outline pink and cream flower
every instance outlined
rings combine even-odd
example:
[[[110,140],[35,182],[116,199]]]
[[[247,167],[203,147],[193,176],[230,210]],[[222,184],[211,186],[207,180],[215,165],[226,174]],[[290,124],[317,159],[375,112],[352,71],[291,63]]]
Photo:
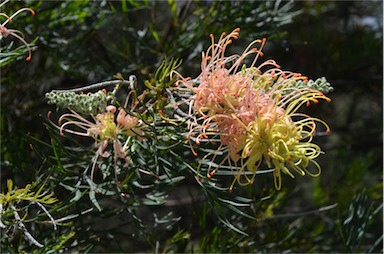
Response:
[[[186,138],[190,140],[192,152],[197,155],[192,145],[192,141],[199,145],[202,140],[208,140],[215,136],[220,136],[220,144],[216,152],[208,153],[202,158],[199,168],[206,159],[211,158],[207,171],[208,178],[212,177],[225,163],[231,169],[234,175],[234,180],[229,189],[231,192],[236,182],[241,185],[253,184],[257,170],[264,161],[268,168],[274,169],[274,182],[277,189],[281,188],[281,172],[294,177],[291,171],[295,171],[301,175],[309,174],[316,177],[320,172],[320,166],[314,159],[322,153],[320,147],[311,142],[318,123],[325,125],[325,130],[329,133],[329,126],[323,121],[298,112],[303,104],[310,105],[311,101],[317,104],[319,99],[331,100],[322,93],[308,88],[297,88],[291,83],[302,80],[306,82],[307,78],[295,73],[281,70],[280,66],[273,60],[268,60],[256,67],[257,58],[264,55],[261,51],[265,43],[265,39],[252,41],[241,55],[235,55],[225,56],[226,49],[233,39],[238,39],[239,28],[227,35],[223,33],[216,44],[211,34],[211,45],[206,52],[202,52],[201,74],[193,81],[176,73],[179,77],[178,84],[190,90],[193,94],[190,99],[190,111],[192,118],[189,122],[189,132]],[[220,163],[213,163],[222,152],[226,154]],[[312,174],[308,169],[310,164],[314,165],[318,172]],[[254,56],[249,68],[245,63],[250,56]],[[255,45],[260,45],[258,49]]]
[[[99,156],[108,157],[109,153],[105,150],[109,143],[113,142],[114,158],[115,163],[119,158],[125,160],[125,166],[128,166],[130,159],[126,153],[128,142],[128,138],[126,143],[122,145],[119,139],[119,135],[134,136],[138,136],[145,135],[141,128],[141,120],[134,116],[127,114],[123,108],[119,109],[119,112],[115,118],[116,106],[109,105],[106,109],[106,112],[97,114],[96,117],[92,116],[92,122],[71,109],[71,113],[64,114],[59,118],[57,127],[60,129],[60,134],[64,135],[65,132],[81,136],[91,137],[96,141],[96,145],[98,148],[95,156],[93,160],[93,164],[91,173],[92,179],[95,168]],[[68,126],[74,126],[71,128]]]

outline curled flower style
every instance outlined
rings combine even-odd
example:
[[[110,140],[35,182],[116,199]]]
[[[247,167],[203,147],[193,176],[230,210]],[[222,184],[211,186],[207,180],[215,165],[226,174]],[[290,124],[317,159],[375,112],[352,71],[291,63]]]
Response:
[[[99,156],[106,157],[110,155],[105,150],[109,143],[112,142],[114,151],[114,158],[115,164],[118,159],[125,159],[125,166],[128,166],[130,162],[130,158],[127,156],[126,152],[128,144],[128,138],[124,145],[122,145],[118,137],[121,135],[133,136],[142,135],[145,133],[141,130],[141,120],[134,116],[127,114],[124,109],[120,108],[116,118],[115,116],[116,111],[117,111],[115,106],[110,105],[106,107],[106,112],[97,114],[96,117],[92,116],[93,121],[88,120],[75,111],[71,110],[71,113],[64,114],[59,118],[57,127],[60,129],[60,134],[64,136],[64,132],[82,136],[92,137],[96,141],[97,151],[93,161],[92,172],[91,170],[92,179],[96,164]],[[69,126],[73,126],[76,128],[69,128]]]
[[[27,42],[25,41],[23,33],[17,30],[13,29],[7,29],[6,25],[11,22],[12,22],[15,17],[19,14],[26,11],[30,12],[33,16],[36,12],[29,8],[21,8],[10,16],[4,13],[0,13],[0,16],[2,16],[6,18],[4,22],[0,24],[0,32],[1,36],[0,39],[4,37],[5,38],[11,35],[16,38],[18,39],[27,47],[28,51],[28,56],[25,60],[30,61],[31,59],[31,50]],[[0,4],[0,8],[9,1],[10,0],[7,0]]]
[[[123,133],[129,136],[144,135],[144,133],[141,129],[137,127],[141,123],[139,119],[137,117],[127,114],[124,109],[120,109],[118,114],[116,120],[118,124],[118,128],[122,130],[122,134]]]
[[[234,116],[246,129],[246,139],[241,154],[242,165],[239,172],[247,170],[256,174],[257,166],[264,160],[269,168],[274,168],[274,184],[277,189],[281,189],[281,177],[280,172],[290,175],[293,179],[294,175],[291,173],[290,169],[295,171],[302,176],[306,174],[313,176],[318,176],[321,171],[320,165],[314,160],[322,153],[318,145],[311,143],[314,134],[316,130],[316,123],[324,124],[327,133],[330,131],[328,125],[322,120],[297,112],[301,105],[312,100],[317,101],[318,98],[330,100],[320,92],[308,91],[312,97],[301,97],[291,101],[285,109],[277,105],[266,112],[260,112],[247,126],[238,117]],[[318,169],[318,173],[312,173],[307,169],[311,162]],[[240,181],[239,174],[238,175],[236,181]],[[249,182],[253,182],[252,178]],[[232,183],[231,189],[234,187]]]
[[[197,155],[192,145],[192,140],[198,145],[203,140],[208,140],[212,137],[219,136],[221,143],[216,151],[206,154],[202,159],[199,169],[204,161],[211,157],[207,172],[209,179],[226,163],[234,174],[234,180],[228,189],[232,191],[234,184],[245,185],[253,183],[257,170],[264,160],[265,165],[274,170],[274,182],[277,189],[281,188],[281,172],[294,177],[291,171],[295,171],[301,175],[317,176],[321,172],[320,165],[314,160],[322,153],[320,147],[312,143],[313,136],[319,123],[325,126],[326,132],[330,131],[328,125],[323,121],[298,112],[303,104],[308,106],[312,103],[318,103],[320,99],[332,101],[320,91],[313,89],[314,85],[306,86],[308,82],[307,78],[298,73],[281,70],[280,66],[273,60],[268,60],[257,66],[256,61],[263,55],[261,51],[266,41],[265,39],[252,41],[241,55],[225,55],[226,48],[233,40],[238,38],[240,29],[236,29],[227,36],[224,32],[216,44],[211,34],[211,45],[206,52],[202,52],[201,74],[195,79],[183,78],[180,74],[176,73],[179,77],[178,84],[187,88],[193,93],[189,100],[191,119],[189,123],[189,131],[187,135],[193,153]],[[312,173],[308,169],[311,163],[316,166],[318,172]],[[219,154],[226,154],[219,164],[214,163]],[[244,64],[250,56],[254,56],[249,67]],[[330,91],[324,80],[321,89]],[[258,49],[255,45],[260,45]]]

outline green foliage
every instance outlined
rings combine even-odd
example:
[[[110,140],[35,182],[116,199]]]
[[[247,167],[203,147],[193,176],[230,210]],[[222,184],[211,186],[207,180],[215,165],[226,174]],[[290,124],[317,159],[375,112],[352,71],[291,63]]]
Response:
[[[2,46],[0,50],[0,67],[3,67],[13,62],[21,60],[25,60],[25,56],[29,51],[29,49],[24,45],[18,47],[13,49],[12,50],[14,42],[12,42],[7,45]],[[37,37],[36,39],[29,44],[30,50],[33,51],[31,52],[36,51],[37,47],[35,46],[38,39]]]
[[[50,239],[45,246],[41,243],[32,235],[26,225],[47,224],[52,224],[55,232],[57,229],[57,223],[50,213],[44,205],[53,205],[58,202],[58,199],[53,197],[53,193],[48,193],[44,184],[40,184],[40,186],[36,192],[33,192],[32,189],[38,187],[39,183],[28,184],[25,188],[14,188],[12,179],[7,179],[7,190],[2,192],[0,195],[0,227],[3,232],[1,239],[2,245],[6,247],[3,249],[12,252],[18,252],[25,253],[29,252],[38,253],[42,253],[41,247],[45,249],[49,252],[62,250],[65,243],[76,234],[72,232],[67,235],[61,235],[56,239]],[[48,217],[49,221],[42,221],[42,217]],[[39,208],[37,209],[43,213],[34,212],[34,208]],[[20,236],[19,240],[16,239]],[[41,237],[39,234],[37,237]]]
[[[213,2],[210,11],[206,12],[203,19],[210,19],[206,16],[211,16],[213,20],[214,33],[220,33],[223,31],[229,31],[234,29],[234,24],[242,24],[241,28],[243,32],[248,34],[250,38],[256,38],[268,36],[268,38],[275,39],[283,36],[283,33],[279,28],[292,22],[294,18],[302,12],[301,10],[295,10],[295,6],[293,1],[283,1],[279,0],[275,1],[265,1],[267,2],[252,1],[236,2],[232,3],[227,1],[217,1]],[[202,2],[204,4],[208,3]]]
[[[35,250],[34,249],[33,253],[56,253],[64,249],[64,245],[71,239],[75,236],[76,233],[74,232],[69,232],[71,233],[61,235],[57,238],[50,239],[50,241],[46,244],[45,244],[44,248]]]
[[[0,203],[4,206],[11,206],[21,201],[38,202],[44,204],[51,204],[57,201],[57,199],[53,198],[52,197],[53,194],[48,194],[48,196],[46,192],[40,193],[43,191],[44,185],[42,185],[36,193],[30,191],[31,187],[31,185],[27,185],[25,188],[21,189],[14,189],[13,186],[13,182],[10,178],[7,181],[7,187],[8,189],[5,195],[3,192],[1,195]]]
[[[222,253],[236,253],[245,251],[246,241],[244,236],[239,238],[234,232],[229,231],[229,232],[224,229],[219,227],[216,227],[211,230],[211,232],[204,237],[201,242],[199,246],[193,253],[211,253],[215,252]]]
[[[337,225],[338,227],[339,233],[348,251],[353,253],[361,251],[360,247],[364,238],[366,237],[368,224],[372,221],[374,216],[376,216],[381,212],[382,215],[382,205],[380,205],[374,212],[372,208],[372,203],[366,193],[363,190],[363,192],[356,194],[353,198],[348,210],[348,217],[344,219],[340,219]],[[380,241],[382,241],[382,237],[380,238],[372,245],[368,252],[370,253],[377,248]]]
[[[26,12],[31,13],[29,14],[35,15],[35,13],[32,9],[26,8],[20,8],[16,11],[12,13],[5,13],[4,9],[9,9],[6,8],[8,0],[4,0],[0,5],[2,11],[0,16],[4,19],[1,24],[0,41],[6,40],[11,37],[15,40],[18,40],[25,45],[19,47],[15,49],[12,49],[13,44],[14,40],[5,46],[1,46],[0,55],[1,59],[0,60],[0,68],[12,62],[16,61],[20,59],[22,54],[28,53],[27,61],[30,61],[31,57],[31,47],[35,45],[37,38],[33,41],[30,45],[25,41],[23,32],[9,27],[10,23],[19,16]],[[37,49],[34,46],[33,49]]]

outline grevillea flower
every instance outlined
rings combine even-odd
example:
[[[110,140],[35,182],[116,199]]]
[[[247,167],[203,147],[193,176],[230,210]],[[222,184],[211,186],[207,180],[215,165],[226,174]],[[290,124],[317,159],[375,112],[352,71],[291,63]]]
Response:
[[[116,118],[115,116],[116,110],[115,106],[110,105],[106,107],[106,112],[98,114],[94,118],[92,115],[93,121],[88,120],[75,111],[71,110],[71,113],[64,114],[59,118],[57,127],[60,129],[60,134],[64,136],[64,132],[82,136],[92,137],[96,142],[98,148],[93,161],[92,172],[91,174],[93,178],[93,175],[97,161],[99,156],[106,157],[110,155],[105,150],[109,143],[112,142],[114,151],[114,159],[115,163],[119,158],[125,160],[125,166],[128,166],[130,159],[126,153],[128,142],[128,138],[126,143],[122,145],[119,139],[119,135],[135,136],[145,134],[141,129],[141,122],[137,117],[127,114],[124,109],[120,109]],[[75,128],[69,128],[69,126],[74,126]]]
[[[211,157],[206,176],[210,177],[226,163],[234,174],[234,180],[230,187],[230,192],[236,182],[241,185],[252,184],[257,171],[264,160],[265,165],[274,170],[274,182],[277,189],[281,188],[281,172],[294,177],[292,170],[302,175],[308,174],[314,176],[318,175],[321,170],[319,165],[314,159],[322,153],[319,147],[311,142],[318,123],[324,125],[326,132],[330,131],[328,125],[323,121],[298,112],[303,104],[309,106],[311,102],[318,103],[318,99],[331,100],[322,93],[304,85],[309,81],[300,74],[281,70],[279,65],[273,60],[268,60],[256,67],[257,58],[264,55],[261,51],[265,43],[265,39],[252,41],[241,55],[224,56],[226,49],[233,39],[238,39],[239,29],[236,29],[227,36],[224,32],[216,44],[211,34],[211,45],[207,51],[202,53],[201,73],[193,82],[177,73],[180,78],[178,83],[194,93],[189,100],[190,112],[193,116],[189,123],[189,132],[186,139],[194,140],[196,144],[215,136],[220,136],[220,144],[217,150],[205,155],[202,159],[201,163]],[[213,163],[222,152],[226,154],[220,163]],[[253,54],[253,59],[249,67],[244,64],[246,59]],[[311,173],[308,169],[311,163],[317,168],[317,172]],[[192,152],[196,155],[191,143]],[[259,49],[254,46],[260,44]]]
[[[331,101],[320,92],[308,90],[300,92],[304,93],[298,98],[294,98],[284,109],[281,105],[285,98],[295,96],[291,94],[286,95],[276,100],[276,104],[271,106],[266,112],[259,112],[257,116],[247,125],[237,117],[233,116],[241,123],[246,130],[246,139],[241,154],[241,165],[240,172],[247,170],[255,173],[263,158],[269,168],[275,168],[274,173],[274,182],[277,189],[281,189],[281,178],[280,171],[294,177],[290,170],[293,170],[303,176],[307,173],[308,175],[316,176],[320,174],[321,170],[320,166],[314,159],[321,154],[321,150],[318,145],[311,143],[314,134],[316,130],[316,123],[321,123],[326,127],[326,133],[330,131],[328,125],[322,120],[297,112],[301,105],[308,102],[313,101],[317,102],[318,97],[319,98]],[[317,169],[317,173],[311,173],[308,169],[309,164],[314,164]],[[240,174],[237,174],[237,180],[240,181]],[[310,97],[304,95],[306,91]],[[253,180],[248,179],[250,184]]]
[[[13,29],[7,29],[6,25],[11,22],[12,22],[15,17],[19,14],[26,11],[30,12],[33,16],[35,13],[32,9],[28,8],[21,8],[10,16],[4,13],[0,13],[0,16],[4,17],[7,19],[2,23],[0,25],[0,32],[1,36],[0,39],[4,37],[5,38],[10,35],[18,39],[27,47],[28,51],[28,56],[25,60],[30,61],[31,59],[31,50],[28,44],[24,39],[24,37],[23,33],[17,30]],[[10,0],[7,0],[0,4],[0,8],[9,1]]]

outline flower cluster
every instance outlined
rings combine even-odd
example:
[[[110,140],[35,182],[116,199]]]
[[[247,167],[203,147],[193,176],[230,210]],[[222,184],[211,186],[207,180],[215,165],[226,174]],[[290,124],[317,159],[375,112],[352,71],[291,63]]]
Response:
[[[69,92],[53,91],[46,93],[45,97],[48,99],[48,104],[56,104],[58,108],[68,108],[73,110],[79,113],[90,113],[95,114],[101,109],[106,108],[107,104],[107,95],[105,90],[101,90],[95,93],[82,94],[78,94],[74,92]]]
[[[206,52],[202,53],[201,73],[193,82],[188,78],[184,78],[179,74],[178,84],[190,90],[193,95],[190,99],[190,111],[193,116],[189,123],[189,132],[186,139],[193,140],[198,146],[202,140],[207,141],[216,136],[220,138],[220,145],[216,152],[210,153],[203,157],[202,162],[212,156],[206,176],[210,179],[214,174],[224,163],[228,164],[234,175],[234,180],[229,188],[231,192],[236,182],[242,185],[252,184],[258,169],[262,164],[274,170],[274,182],[277,189],[281,189],[281,172],[294,177],[292,170],[302,175],[308,174],[316,177],[320,172],[320,166],[314,159],[322,153],[319,146],[311,142],[318,123],[324,125],[326,133],[330,131],[328,125],[323,121],[298,112],[303,104],[318,103],[319,99],[332,101],[319,90],[326,92],[333,90],[325,80],[307,82],[307,78],[300,74],[281,70],[280,66],[273,60],[268,60],[256,67],[256,61],[263,55],[262,50],[266,39],[252,41],[241,55],[224,56],[226,49],[239,34],[240,29],[236,29],[227,35],[223,32],[217,44],[211,34],[211,45]],[[224,151],[226,155],[219,164],[212,162]],[[318,171],[312,174],[308,169],[312,163]],[[254,57],[248,68],[244,63],[252,56]],[[192,152],[196,154],[191,144]],[[212,164],[217,167],[212,169]]]
[[[127,138],[124,146],[119,139],[120,136],[132,137],[145,135],[141,127],[142,121],[135,116],[128,113],[122,108],[119,109],[118,114],[116,107],[112,105],[108,105],[104,109],[100,109],[100,113],[95,116],[89,111],[92,120],[89,120],[74,110],[70,109],[71,113],[64,114],[59,118],[57,128],[61,129],[59,134],[64,135],[65,132],[81,136],[91,137],[96,141],[97,151],[93,160],[93,164],[91,173],[92,179],[99,156],[106,158],[111,155],[106,150],[107,146],[111,143],[113,144],[114,158],[115,166],[118,159],[123,159],[125,162],[124,166],[128,166],[130,162],[130,157],[126,154],[129,139]],[[92,95],[88,94],[83,100],[95,97],[97,100],[99,92]],[[105,92],[101,92],[102,95]]]

